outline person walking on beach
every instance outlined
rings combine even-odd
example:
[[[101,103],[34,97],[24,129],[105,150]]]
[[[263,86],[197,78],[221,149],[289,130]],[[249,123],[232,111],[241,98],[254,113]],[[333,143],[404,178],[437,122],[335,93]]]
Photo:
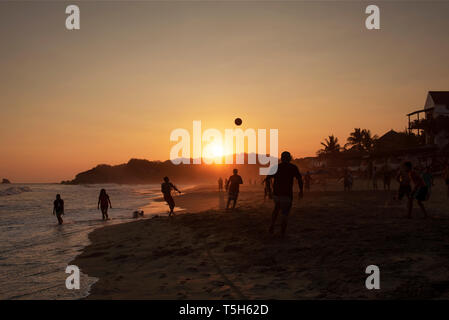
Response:
[[[308,170],[304,176],[304,186],[306,191],[310,191],[311,179],[312,181],[311,175],[309,171]]]
[[[408,208],[408,218],[411,218],[413,206],[414,199],[416,199],[419,206],[426,217],[428,216],[425,208],[423,204],[427,197],[428,190],[423,178],[413,169],[411,162],[408,161],[404,163],[405,169],[414,185],[414,188],[409,199]]]
[[[112,205],[108,194],[107,194],[105,189],[101,189],[99,196],[97,207],[98,211],[101,207],[102,216],[102,220],[109,220],[108,213],[108,208],[111,208],[112,210]]]
[[[391,179],[391,171],[388,166],[386,166],[383,171],[383,181],[384,191],[390,191]]]
[[[226,190],[228,190],[228,199],[226,207],[226,210],[228,210],[230,205],[230,202],[233,201],[232,211],[233,209],[234,211],[238,197],[239,191],[239,185],[244,183],[240,175],[238,175],[238,171],[237,169],[233,169],[233,175],[229,177],[229,178],[226,185]]]
[[[229,179],[225,178],[224,182],[225,188],[226,193],[228,190],[228,180]]]
[[[170,216],[175,213],[172,211],[174,210],[175,204],[174,200],[171,194],[172,190],[173,190],[177,191],[180,195],[181,191],[177,189],[177,187],[170,182],[168,177],[164,177],[163,179],[164,181],[161,185],[161,191],[163,194],[164,199],[167,203],[168,204],[170,209],[169,216]]]
[[[271,184],[271,180],[266,178],[265,177],[262,181],[262,183],[264,186],[264,202],[268,196],[269,199],[272,199]]]
[[[58,222],[59,225],[62,225],[63,223],[62,215],[64,215],[64,202],[60,195],[61,194],[57,194],[53,204],[54,204],[53,209],[53,215],[56,215]]]
[[[291,163],[290,164],[292,158],[290,152],[284,151],[281,155],[281,162],[277,167],[276,173],[267,177],[268,179],[274,179],[273,186],[273,198],[275,205],[272,215],[272,221],[269,229],[269,233],[273,234],[276,220],[280,211],[282,215],[281,228],[281,236],[284,237],[286,232],[288,216],[292,206],[293,194],[293,181],[296,177],[299,188],[299,198],[303,198],[303,182],[302,177],[297,166]]]
[[[223,179],[220,177],[218,180],[218,185],[219,191],[222,191],[223,189]]]

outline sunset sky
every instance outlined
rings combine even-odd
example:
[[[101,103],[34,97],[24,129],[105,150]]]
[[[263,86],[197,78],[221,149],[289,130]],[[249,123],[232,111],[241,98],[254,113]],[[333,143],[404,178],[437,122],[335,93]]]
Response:
[[[428,90],[449,90],[449,3],[441,2],[303,2],[214,1],[126,2],[113,1],[77,2],[0,2],[0,179],[4,177],[16,182],[56,182],[74,178],[75,174],[101,163],[118,164],[133,158],[167,161],[172,144],[169,140],[170,132],[178,127],[192,130],[192,120],[201,120],[204,128],[234,128],[234,117],[243,118],[242,128],[279,128],[279,150],[288,149],[296,157],[313,156],[320,147],[320,141],[332,133],[343,143],[353,127],[367,128],[380,136],[390,129],[403,130],[407,124],[405,114],[423,106]],[[65,30],[65,6],[72,3],[80,5],[81,31]],[[365,29],[365,6],[377,3],[381,10],[381,30],[371,31]]]

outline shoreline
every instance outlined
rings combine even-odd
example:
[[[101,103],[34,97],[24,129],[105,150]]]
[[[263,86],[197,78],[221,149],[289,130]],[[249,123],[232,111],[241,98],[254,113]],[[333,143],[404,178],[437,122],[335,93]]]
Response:
[[[150,199],[149,203],[141,207],[137,208],[137,210],[144,210],[144,217],[132,218],[136,220],[110,225],[105,225],[91,231],[87,233],[87,243],[78,253],[75,257],[70,259],[67,265],[71,264],[76,260],[79,255],[83,253],[86,248],[92,244],[92,241],[89,235],[97,230],[117,225],[132,223],[143,220],[150,220],[154,218],[159,216],[163,212],[153,212],[147,213],[144,209],[152,211],[159,208],[152,207],[152,204],[155,203],[159,204],[164,201],[163,196],[157,196]],[[86,274],[81,271],[81,278],[83,283],[85,282],[89,283],[84,291],[86,291],[77,299],[80,300],[85,299],[90,295],[93,285],[99,281],[99,278],[90,276],[91,275]],[[198,185],[192,185],[183,189],[183,195],[187,194],[200,188],[205,187]],[[180,212],[185,211],[185,209],[181,208]],[[148,214],[150,216],[145,216]]]
[[[187,211],[172,218],[156,217],[97,229],[89,234],[90,244],[71,262],[91,277],[99,278],[85,299],[408,299],[412,298],[431,299],[449,299],[449,258],[446,253],[449,236],[449,219],[445,194],[434,195],[435,200],[427,205],[435,216],[432,220],[422,218],[419,209],[415,209],[413,220],[403,219],[404,205],[391,200],[393,192],[358,190],[347,193],[340,191],[313,191],[305,194],[303,201],[295,200],[289,220],[288,236],[285,240],[268,234],[272,205],[271,201],[263,202],[262,186],[247,186],[243,185],[236,212],[224,212],[221,208],[226,197],[224,192],[220,193],[213,187],[203,187],[175,199],[176,203]],[[381,271],[381,290],[369,290],[365,289],[366,267],[371,264],[378,265]],[[433,192],[439,192],[439,184]]]

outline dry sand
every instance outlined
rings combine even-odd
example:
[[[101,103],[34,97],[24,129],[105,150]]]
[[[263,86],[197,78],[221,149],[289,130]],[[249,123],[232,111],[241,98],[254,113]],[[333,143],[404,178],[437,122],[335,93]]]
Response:
[[[261,186],[243,186],[237,210],[231,213],[223,210],[225,194],[217,192],[214,187],[199,188],[188,194],[176,198],[177,205],[185,208],[187,213],[170,218],[165,216],[102,228],[89,234],[92,243],[73,262],[89,275],[101,279],[93,286],[89,299],[338,299],[396,299],[400,298],[449,299],[449,201],[446,197],[442,181],[437,181],[431,200],[426,204],[434,218],[425,220],[416,207],[413,219],[405,219],[405,204],[392,200],[393,192],[358,190],[347,193],[337,190],[335,183],[327,186],[327,191],[317,190],[306,193],[303,200],[295,199],[289,222],[287,239],[282,239],[277,235],[272,236],[267,233],[271,217],[272,203],[267,200],[264,204]],[[365,268],[372,264],[379,266],[381,274],[381,290],[367,290],[365,286]]]

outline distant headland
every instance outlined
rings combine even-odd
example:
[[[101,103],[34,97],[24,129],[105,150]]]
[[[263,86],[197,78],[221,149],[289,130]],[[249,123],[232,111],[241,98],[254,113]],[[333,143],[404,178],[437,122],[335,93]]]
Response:
[[[220,176],[224,178],[230,176],[233,168],[237,168],[242,175],[248,179],[256,179],[259,175],[259,165],[237,164],[232,164],[208,165],[204,164],[198,165],[187,165],[183,164],[175,165],[169,160],[165,161],[151,161],[143,159],[131,159],[127,163],[116,165],[101,164],[89,170],[77,174],[73,180],[65,181],[60,182],[63,184],[100,184],[107,183],[130,184],[144,184],[157,183],[161,182],[164,176],[168,176],[176,183],[206,183],[215,182]]]

